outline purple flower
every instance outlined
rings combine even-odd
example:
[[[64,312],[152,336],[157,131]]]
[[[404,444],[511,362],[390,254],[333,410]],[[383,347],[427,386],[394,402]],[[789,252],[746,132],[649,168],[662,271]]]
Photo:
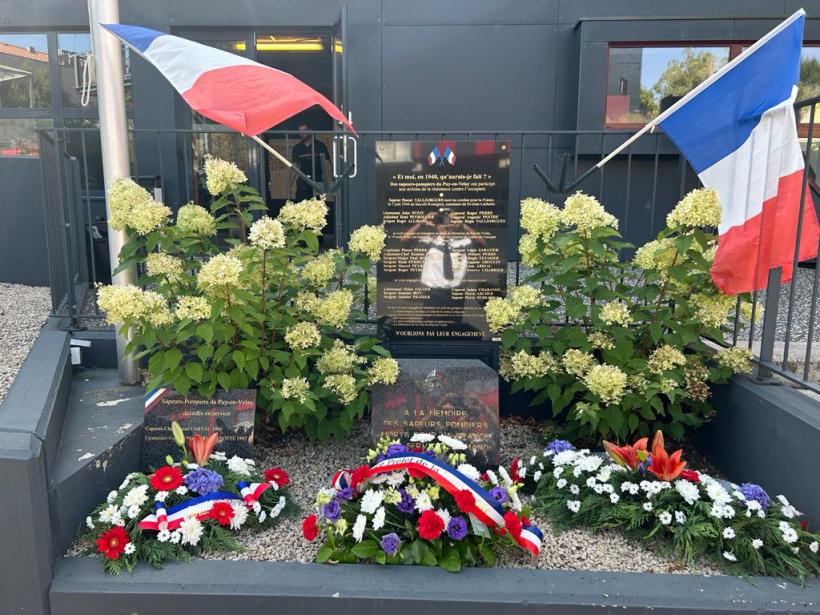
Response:
[[[447,526],[447,532],[450,537],[455,540],[461,540],[467,536],[468,530],[467,524],[464,518],[460,516],[457,516],[450,519]]]
[[[508,494],[505,488],[500,486],[496,486],[490,491],[490,495],[499,503],[504,503],[508,501]]]
[[[355,490],[351,487],[345,487],[337,492],[336,497],[342,500],[349,501],[355,495]]]
[[[185,486],[190,490],[202,495],[206,495],[218,491],[224,484],[223,477],[217,472],[204,468],[196,468],[185,475],[184,480]]]
[[[339,517],[341,513],[341,506],[339,500],[334,498],[324,505],[322,512],[324,517],[331,521],[336,521]]]
[[[546,447],[545,452],[551,452],[555,454],[565,451],[573,451],[576,449],[568,440],[554,439],[548,443]]]
[[[766,491],[759,485],[750,483],[742,483],[740,486],[740,491],[747,500],[757,501],[761,506],[764,511],[767,510],[770,504],[770,498]]]
[[[409,495],[404,489],[400,489],[401,499],[396,505],[397,509],[403,513],[410,514],[414,511],[415,507],[415,502],[412,496]]]
[[[391,556],[395,554],[398,550],[401,543],[399,536],[395,533],[389,533],[382,537],[380,541],[380,545],[382,549],[386,554]]]
[[[406,453],[408,451],[408,447],[403,444],[398,443],[392,444],[388,446],[387,451],[387,455],[390,456]]]

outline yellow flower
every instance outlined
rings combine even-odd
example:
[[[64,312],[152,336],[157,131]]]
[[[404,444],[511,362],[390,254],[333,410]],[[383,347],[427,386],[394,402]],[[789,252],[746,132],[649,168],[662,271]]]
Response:
[[[595,365],[588,371],[584,377],[584,382],[589,390],[600,398],[603,403],[608,405],[619,402],[623,396],[626,388],[627,376],[619,367],[603,364],[605,365]]]
[[[164,276],[170,281],[176,281],[182,276],[183,270],[183,264],[181,259],[162,252],[150,252],[146,259],[146,264],[147,274],[152,277],[157,277]]]
[[[300,232],[306,230],[310,230],[314,232],[319,232],[325,227],[328,208],[324,201],[320,199],[309,199],[296,203],[288,202],[281,208],[278,218],[285,227]]]
[[[579,191],[566,199],[563,209],[560,214],[561,221],[568,226],[575,226],[582,235],[588,236],[592,230],[602,227],[618,228],[618,220],[604,209],[597,199]]]
[[[765,311],[764,306],[759,304],[753,310],[753,304],[750,302],[742,301],[740,307],[740,314],[743,319],[748,322],[752,322],[752,314],[754,311],[754,324],[758,324],[761,320]]]
[[[655,374],[660,374],[664,372],[686,364],[686,358],[680,350],[674,347],[667,345],[662,345],[654,350],[649,357],[647,365],[649,371]]]
[[[179,208],[176,223],[177,228],[186,233],[202,236],[211,236],[216,234],[216,222],[213,216],[203,207],[190,203]]]
[[[284,378],[282,382],[281,394],[284,399],[296,399],[301,402],[304,402],[307,398],[307,394],[309,391],[309,384],[306,378],[302,377],[298,377],[294,378]]]
[[[498,297],[491,297],[484,306],[485,315],[489,329],[493,332],[497,332],[506,326],[519,320],[521,316],[520,311],[509,300]]]
[[[354,231],[351,235],[350,240],[348,245],[350,250],[365,253],[373,263],[378,262],[385,243],[386,235],[385,230],[380,226],[363,226]]]
[[[614,301],[604,304],[601,308],[600,313],[600,317],[602,321],[609,325],[616,324],[626,326],[631,323],[631,315],[627,305],[619,301]]]
[[[162,326],[170,324],[173,320],[173,316],[164,297],[158,293],[153,291],[143,291],[143,297],[146,307],[146,320],[153,326]]]
[[[210,303],[204,297],[186,296],[182,296],[178,298],[175,310],[175,314],[178,319],[182,320],[187,318],[196,321],[205,320],[210,318],[212,309]]]
[[[356,388],[356,381],[353,376],[345,374],[333,374],[326,377],[324,383],[324,387],[336,394],[342,404],[348,404],[354,401],[358,395]]]
[[[717,193],[713,189],[704,188],[694,190],[687,194],[668,215],[666,221],[669,227],[675,229],[685,227],[718,227],[721,219],[721,211]]]
[[[541,303],[541,293],[533,286],[515,286],[510,289],[508,293],[509,302],[518,310],[524,310],[533,308],[537,306]]]
[[[108,193],[108,202],[110,211],[109,222],[112,228],[121,230],[130,226],[133,208],[153,200],[150,193],[131,179],[127,178],[116,178],[112,183]]]
[[[206,178],[206,187],[209,193],[213,196],[217,196],[232,188],[234,185],[245,183],[247,180],[246,174],[233,163],[208,155],[205,158],[205,163],[204,167]]]
[[[320,324],[337,327],[342,327],[348,320],[353,302],[353,295],[351,291],[345,289],[331,292],[313,308],[312,312]]]
[[[355,366],[363,360],[362,358],[357,355],[354,348],[338,339],[334,341],[332,348],[328,350],[317,360],[316,367],[317,371],[323,374],[343,374],[351,372]]]
[[[566,372],[577,377],[583,377],[595,363],[594,357],[590,354],[577,349],[568,349],[564,354],[561,361]]]
[[[321,341],[321,334],[315,324],[308,322],[301,322],[288,328],[284,338],[288,345],[295,349],[305,349],[317,346]]]
[[[561,216],[560,210],[553,205],[537,198],[526,198],[521,201],[520,208],[520,224],[522,229],[532,234],[533,237],[540,237],[546,242],[552,238],[558,229]]]
[[[262,250],[270,250],[276,248],[281,248],[285,246],[285,235],[283,226],[279,220],[265,216],[252,223],[248,237],[251,244]]]
[[[369,381],[370,385],[379,383],[387,385],[395,384],[398,378],[399,372],[399,364],[395,359],[387,357],[383,357],[375,360],[368,371],[369,375]]]
[[[699,294],[692,297],[691,303],[696,307],[696,312],[695,316],[700,322],[712,327],[721,327],[728,323],[730,315],[733,311],[736,303],[736,298],[729,295],[720,294],[710,295]]]
[[[540,260],[540,254],[537,242],[537,236],[530,234],[525,234],[520,237],[518,249],[521,261],[524,265],[533,267],[539,264]]]
[[[220,254],[213,257],[203,265],[198,274],[197,279],[198,286],[206,291],[220,293],[224,294],[228,290],[232,288],[236,288],[240,286],[240,276],[243,269],[242,263],[237,257],[224,254]]]
[[[654,240],[647,243],[636,251],[633,261],[634,265],[642,270],[663,272],[669,268],[675,260],[677,252],[674,242],[671,238],[665,238],[661,240]]]
[[[718,352],[717,357],[717,362],[729,368],[735,373],[740,373],[747,374],[752,372],[752,354],[750,350],[737,347],[733,347]]]
[[[319,303],[318,297],[313,293],[305,291],[298,293],[294,300],[294,307],[298,310],[309,314],[313,314]]]
[[[599,348],[603,350],[610,350],[615,347],[613,340],[609,336],[602,332],[598,331],[594,331],[587,335],[588,342],[595,348]]]
[[[301,274],[314,288],[322,288],[335,276],[336,270],[336,262],[337,250],[331,250],[321,254],[307,262],[302,269]]]
[[[557,363],[553,357],[548,352],[542,352],[536,355],[531,354],[524,350],[520,350],[509,357],[509,373],[514,379],[530,377],[541,377],[553,372],[558,368]]]
[[[348,523],[346,519],[341,516],[335,523],[335,530],[334,530],[337,535],[342,536],[347,532],[348,527]]]
[[[141,289],[132,285],[119,286],[108,285],[97,287],[97,302],[100,310],[106,313],[106,319],[111,324],[127,322],[132,322],[141,318],[147,313],[147,306]]]

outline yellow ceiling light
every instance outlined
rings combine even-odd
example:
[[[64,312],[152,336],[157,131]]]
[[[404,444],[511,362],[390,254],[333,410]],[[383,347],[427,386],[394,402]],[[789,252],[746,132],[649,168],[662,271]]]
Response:
[[[266,35],[256,38],[256,51],[304,52],[315,52],[324,50],[324,45],[322,39],[317,36],[292,36]],[[236,42],[233,47],[238,51],[246,51],[246,42]]]

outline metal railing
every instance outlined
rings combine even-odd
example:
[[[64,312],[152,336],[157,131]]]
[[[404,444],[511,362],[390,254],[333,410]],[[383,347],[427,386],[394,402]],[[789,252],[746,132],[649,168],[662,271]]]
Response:
[[[634,133],[628,131],[360,131],[356,145],[344,135],[330,131],[310,131],[311,147],[324,140],[332,157],[325,170],[333,220],[331,230],[340,246],[359,225],[379,223],[375,175],[378,141],[436,141],[509,140],[511,148],[507,254],[510,265],[509,283],[524,283],[527,272],[518,259],[519,203],[524,196],[543,196],[558,203],[564,199],[566,187]],[[54,315],[66,316],[73,327],[101,326],[102,321],[93,297],[83,297],[81,290],[105,281],[108,274],[105,211],[97,131],[93,127],[39,130]],[[267,199],[272,215],[293,194],[289,191],[291,178],[284,166],[248,138],[210,124],[190,130],[130,129],[131,176],[173,206],[210,200],[204,187],[203,158],[209,153],[235,162]],[[620,230],[627,241],[639,246],[652,238],[664,227],[666,215],[686,192],[701,185],[684,158],[662,133],[645,134],[601,169],[574,187],[599,198],[609,211],[620,219]],[[753,317],[767,304],[762,325],[734,329],[721,344],[748,346],[758,354],[761,378],[775,374],[818,393],[813,344],[818,295],[817,269],[809,269],[795,267],[795,276],[785,294],[774,279],[768,290],[753,294]],[[796,110],[810,109],[806,146],[806,158],[812,163],[818,154],[814,133],[814,100],[798,102]],[[299,137],[292,131],[271,131],[262,137],[287,156]],[[814,183],[806,182],[806,204],[814,204]],[[798,366],[792,354],[796,345],[806,344]],[[808,324],[794,335],[796,322]],[[310,176],[316,177],[315,161]]]

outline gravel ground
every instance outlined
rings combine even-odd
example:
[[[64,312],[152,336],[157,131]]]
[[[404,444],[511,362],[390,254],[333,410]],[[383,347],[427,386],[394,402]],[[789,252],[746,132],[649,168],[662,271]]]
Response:
[[[51,306],[49,289],[45,287],[37,287],[0,283],[0,403],[2,402],[28,352],[46,319],[50,311]]]
[[[595,535],[580,529],[557,534],[546,520],[534,518],[534,522],[545,534],[540,556],[534,561],[522,550],[501,554],[499,565],[505,567],[534,567],[544,569],[636,571],[699,574],[716,574],[706,565],[683,566],[672,558],[654,553],[614,532]],[[310,511],[316,493],[320,488],[328,486],[333,473],[340,468],[357,466],[368,447],[367,421],[361,421],[347,439],[326,444],[309,442],[301,435],[289,435],[267,448],[257,446],[257,456],[260,467],[280,466],[291,474],[290,494],[304,511]],[[309,543],[301,536],[301,518],[288,518],[273,529],[258,533],[242,533],[238,540],[246,551],[235,554],[215,554],[212,559],[236,559],[312,562],[319,546],[317,542]],[[516,456],[528,457],[541,451],[538,427],[511,420],[502,420],[502,458],[506,461]]]

